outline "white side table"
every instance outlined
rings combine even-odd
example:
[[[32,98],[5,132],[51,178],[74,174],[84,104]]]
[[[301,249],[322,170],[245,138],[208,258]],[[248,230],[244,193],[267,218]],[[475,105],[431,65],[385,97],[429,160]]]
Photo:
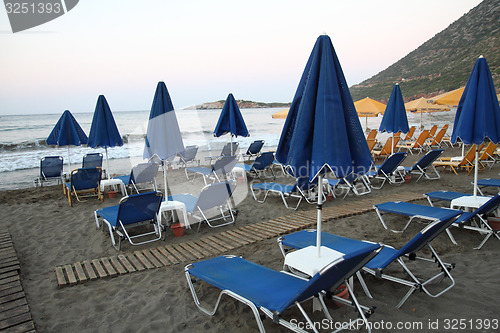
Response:
[[[117,185],[121,187],[120,188],[122,196],[126,196],[127,195],[127,191],[126,190],[125,185],[122,180],[118,179],[105,179],[100,181],[100,188],[101,192],[104,192],[105,187],[108,186],[113,186],[114,190],[115,189]]]
[[[473,210],[478,208],[492,198],[488,196],[464,196],[455,199],[451,201],[450,208],[455,209],[459,209],[463,207],[466,210]]]
[[[176,210],[181,212],[184,226],[189,229],[191,228],[187,215],[187,212],[186,207],[184,203],[179,201],[163,201],[161,204],[158,214],[159,223],[162,224],[163,212]]]
[[[339,252],[324,246],[321,246],[320,251],[320,255],[318,258],[317,247],[315,246],[308,246],[308,247],[291,252],[286,255],[285,258],[284,264],[294,270],[299,271],[311,277],[313,276],[329,264],[343,257],[344,253]]]

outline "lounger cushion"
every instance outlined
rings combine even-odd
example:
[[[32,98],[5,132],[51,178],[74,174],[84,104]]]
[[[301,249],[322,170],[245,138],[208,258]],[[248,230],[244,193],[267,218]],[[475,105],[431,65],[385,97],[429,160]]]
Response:
[[[287,307],[291,304],[294,297],[308,282],[308,281],[259,265],[239,257],[232,257],[230,258],[222,256],[195,263],[189,270],[190,274],[222,290],[229,290],[250,300],[258,307],[263,306],[272,311],[282,309]]]
[[[451,201],[460,197],[466,196],[470,196],[473,194],[468,194],[460,192],[446,191],[433,191],[435,192],[431,192],[424,194],[427,196],[431,199],[447,201]]]
[[[184,203],[186,207],[187,212],[193,212],[196,206],[196,205],[198,198],[190,194],[176,194],[168,197],[168,201],[178,201]]]
[[[404,202],[388,202],[384,203],[375,205],[380,211],[408,216],[414,216],[418,215],[437,219],[441,220],[445,220],[456,214],[456,210],[451,210],[453,209],[435,207],[416,204]]]
[[[201,174],[207,176],[211,174],[213,169],[212,168],[200,167],[192,167],[185,169],[189,172]]]
[[[272,191],[284,193],[290,193],[295,190],[295,185],[287,185],[276,183],[260,183],[256,184],[251,185],[253,188],[268,191]]]
[[[107,207],[97,210],[97,214],[105,220],[108,221],[111,226],[115,227],[117,226],[118,218],[118,213],[119,205],[114,205],[116,206]]]

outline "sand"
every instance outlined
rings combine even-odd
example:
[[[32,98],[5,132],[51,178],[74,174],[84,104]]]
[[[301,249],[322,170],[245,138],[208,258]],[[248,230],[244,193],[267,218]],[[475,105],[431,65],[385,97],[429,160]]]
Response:
[[[96,229],[93,212],[100,207],[117,204],[120,198],[106,199],[104,203],[92,199],[69,206],[60,186],[0,192],[0,221],[2,228],[10,233],[21,264],[21,277],[37,332],[237,332],[258,331],[252,312],[244,305],[225,296],[215,316],[210,317],[198,310],[193,301],[184,274],[185,263],[59,288],[54,271],[57,266],[114,255],[118,253],[111,245],[109,235]],[[491,238],[481,250],[472,250],[483,239],[479,234],[453,228],[453,233],[460,245],[454,246],[445,234],[433,240],[433,245],[444,261],[457,263],[452,273],[456,281],[456,286],[439,298],[432,298],[422,293],[414,293],[401,309],[394,308],[407,289],[397,284],[369,277],[365,278],[375,299],[367,298],[356,281],[354,285],[358,299],[364,305],[377,307],[370,319],[377,331],[413,331],[409,329],[396,329],[396,325],[414,326],[416,331],[444,331],[448,328],[464,328],[457,331],[495,331],[478,325],[489,323],[499,325],[500,241]],[[236,225],[213,229],[203,224],[199,233],[195,229],[185,230],[185,237],[175,237],[169,229],[164,241],[134,247],[127,243],[123,244],[122,253],[129,253],[139,249],[195,239],[221,231],[292,214],[277,197],[270,197],[264,204],[256,203],[245,184],[239,184],[236,197],[238,213]],[[324,230],[338,235],[381,242],[398,247],[406,242],[424,226],[416,222],[403,234],[395,234],[383,229],[374,211],[324,223]],[[423,180],[399,186],[386,185],[381,189],[362,197],[350,195],[344,200],[337,198],[325,203],[325,207],[338,206],[366,198],[388,197],[398,201],[398,194],[404,192],[423,193],[440,189],[471,192],[473,176],[463,171],[456,175],[449,171],[444,171],[440,180]],[[278,270],[282,268],[283,259],[276,242],[276,237],[237,248],[228,252]],[[183,170],[171,170],[168,174],[171,193],[197,192],[204,185],[200,177],[193,182],[186,182]],[[344,321],[354,317],[353,311],[346,307],[338,308],[329,300],[328,305],[335,320]],[[215,300],[218,291],[208,286],[199,286],[201,300]],[[496,165],[479,173],[479,178],[498,177],[500,167]],[[263,321],[268,332],[283,332],[288,331],[267,319]],[[316,207],[302,202],[298,211],[314,211]],[[410,156],[402,165],[411,166],[421,155]],[[451,157],[460,153],[457,149],[448,148],[445,154]],[[405,219],[395,216],[388,222],[401,225]],[[278,177],[277,181],[292,183],[292,178]],[[398,274],[400,270],[395,264],[390,272]],[[431,267],[421,267],[426,273]],[[306,311],[312,307],[306,303]],[[322,318],[316,313],[317,321]]]

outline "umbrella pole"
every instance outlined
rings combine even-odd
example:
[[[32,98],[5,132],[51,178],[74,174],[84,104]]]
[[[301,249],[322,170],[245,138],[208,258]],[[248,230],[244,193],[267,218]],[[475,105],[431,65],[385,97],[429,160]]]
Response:
[[[70,153],[70,147],[68,144],[68,165],[69,169],[68,172],[70,175],[72,170],[71,168]]]
[[[107,178],[109,181],[110,177],[110,172],[109,165],[108,154],[107,147],[105,147],[106,161],[106,172]]]
[[[167,182],[167,172],[166,165],[165,161],[162,160],[163,169],[164,181],[165,194],[164,195],[167,201],[168,201],[168,197]]]
[[[478,171],[478,145],[476,145],[475,158],[475,164],[474,169],[475,167],[474,174],[474,186],[473,193],[475,199],[477,196],[477,189]]]
[[[393,131],[392,135],[391,150],[391,155],[394,154],[394,140],[395,136]]]
[[[322,220],[322,197],[323,193],[322,188],[322,175],[318,176],[318,191],[317,212],[317,241],[316,239],[317,247],[317,255],[318,259],[321,255],[320,253],[321,247],[321,236],[322,224],[321,226]]]

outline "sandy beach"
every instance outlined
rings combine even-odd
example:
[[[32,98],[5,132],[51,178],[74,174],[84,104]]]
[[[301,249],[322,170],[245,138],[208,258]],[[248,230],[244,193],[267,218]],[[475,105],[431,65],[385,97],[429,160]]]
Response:
[[[193,301],[184,274],[186,262],[105,279],[100,279],[59,288],[54,270],[58,266],[120,254],[111,245],[109,234],[96,229],[93,211],[102,207],[117,204],[121,196],[102,202],[92,199],[69,206],[60,186],[45,187],[0,192],[0,218],[2,230],[10,232],[21,267],[20,276],[37,332],[258,332],[252,312],[246,306],[227,297],[224,298],[215,316],[210,317],[198,310]],[[423,332],[438,331],[496,331],[494,325],[499,328],[500,242],[492,237],[480,251],[472,249],[483,239],[479,234],[455,228],[451,231],[460,245],[453,245],[445,233],[431,243],[444,261],[457,263],[452,273],[456,281],[456,286],[439,298],[432,298],[422,293],[414,293],[400,310],[395,307],[407,290],[404,286],[370,277],[365,278],[375,299],[366,297],[356,280],[354,285],[358,299],[364,305],[377,307],[370,320],[378,332],[417,331]],[[195,240],[212,234],[296,213],[285,208],[278,196],[272,196],[263,204],[255,202],[248,188],[248,183],[240,183],[235,197],[238,213],[236,224],[213,229],[204,224],[197,234],[197,228],[186,229],[184,237],[176,237],[168,229],[165,240],[134,247],[127,243],[123,243],[121,253],[126,254],[140,249]],[[422,179],[398,186],[389,185],[364,196],[349,195],[344,199],[336,198],[325,203],[325,208],[336,207],[365,200],[395,201],[405,193],[420,194],[436,190],[450,190],[471,193],[473,176],[462,170],[457,176],[450,171],[440,171],[441,179],[431,181]],[[425,225],[413,222],[405,233],[397,234],[384,230],[375,212],[372,210],[366,213],[328,221],[324,225],[324,230],[338,235],[380,242],[400,248]],[[238,255],[265,266],[278,270],[282,268],[283,258],[274,237],[235,248],[223,253]],[[170,192],[197,194],[203,185],[201,178],[187,182],[182,169],[168,172]],[[347,307],[338,308],[330,300],[327,304],[334,319],[343,322],[356,315]],[[214,288],[199,288],[202,301],[214,301],[218,293]],[[499,164],[479,172],[479,178],[498,177],[500,169]],[[288,331],[267,319],[263,321],[268,332],[283,332]],[[410,166],[423,155],[408,155],[403,165]],[[458,148],[447,148],[444,156],[455,156],[461,154]],[[298,211],[315,211],[315,206],[302,202]],[[395,216],[388,222],[402,225],[407,219]],[[278,177],[275,181],[293,183],[292,178]],[[394,264],[391,268],[396,275],[401,269]],[[158,182],[162,184],[161,170],[158,174]],[[423,197],[417,203],[428,204]],[[315,313],[314,319],[321,320],[319,313]],[[306,303],[305,307],[309,312],[312,307]],[[494,195],[494,188],[486,191]],[[421,267],[424,271],[432,267]]]

